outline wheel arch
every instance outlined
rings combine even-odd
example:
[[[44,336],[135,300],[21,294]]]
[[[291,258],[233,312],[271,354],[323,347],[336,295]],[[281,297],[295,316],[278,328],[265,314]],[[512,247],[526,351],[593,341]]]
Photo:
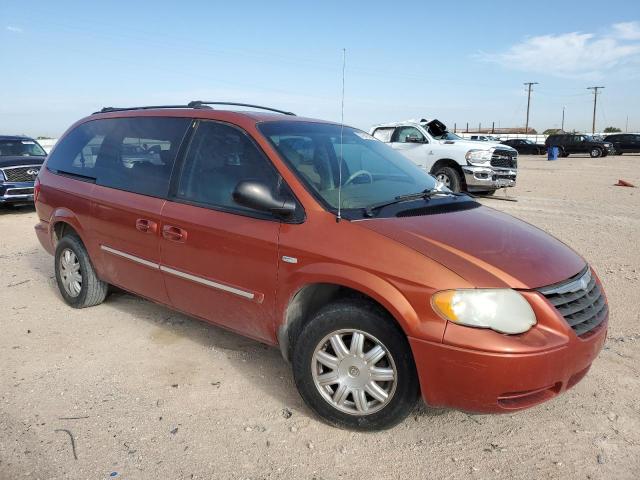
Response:
[[[60,208],[53,211],[50,220],[50,233],[54,249],[59,241],[62,237],[71,233],[75,233],[86,247],[86,243],[84,237],[82,225],[75,214],[67,208]]]
[[[367,301],[384,311],[395,324],[407,335],[412,325],[418,322],[418,314],[406,298],[397,288],[381,278],[370,273],[361,271],[351,267],[341,267],[347,271],[349,275],[340,275],[336,272],[330,273],[320,276],[316,273],[313,280],[298,282],[286,299],[281,309],[280,321],[276,328],[278,341],[283,357],[288,361],[291,357],[291,352],[296,339],[312,315],[325,305],[336,300],[347,298],[353,298]],[[354,280],[354,273],[358,273],[357,280]]]
[[[438,168],[443,167],[450,167],[454,169],[459,174],[462,188],[463,190],[467,189],[466,181],[464,173],[459,163],[454,160],[450,158],[443,158],[436,161],[432,166],[429,172],[430,174],[434,175]]]

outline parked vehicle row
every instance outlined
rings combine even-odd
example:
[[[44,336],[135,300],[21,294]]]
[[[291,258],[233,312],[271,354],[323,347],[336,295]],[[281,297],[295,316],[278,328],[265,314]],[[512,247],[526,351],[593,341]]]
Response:
[[[54,147],[36,181],[35,200],[39,222],[35,228],[40,244],[54,256],[55,277],[63,300],[74,309],[95,306],[107,299],[109,284],[279,348],[292,365],[295,384],[308,406],[331,424],[362,430],[387,428],[405,418],[420,395],[430,405],[482,412],[511,412],[536,405],[571,388],[583,378],[602,347],[607,332],[608,308],[605,294],[594,270],[565,244],[533,226],[485,206],[466,194],[452,192],[427,173],[434,168],[429,159],[446,156],[451,173],[462,170],[468,186],[495,188],[501,171],[514,183],[517,153],[508,147],[477,148],[453,135],[438,120],[377,126],[372,131],[382,142],[359,130],[333,123],[281,114],[214,110],[204,102],[193,102],[183,107],[106,109],[74,124]],[[413,162],[399,152],[413,154]]]

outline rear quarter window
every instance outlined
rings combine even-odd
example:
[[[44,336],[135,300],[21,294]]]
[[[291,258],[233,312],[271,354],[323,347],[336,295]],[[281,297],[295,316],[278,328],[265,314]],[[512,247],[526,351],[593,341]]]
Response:
[[[133,117],[129,118],[95,120],[81,124],[62,139],[51,154],[47,162],[47,168],[55,173],[73,175],[93,181],[99,185],[151,196],[162,197],[167,195],[171,174],[179,148],[190,122],[189,118],[177,118]]]
[[[386,143],[392,142],[391,141],[391,140],[393,133],[395,129],[394,127],[382,127],[374,130],[373,135],[375,138]]]

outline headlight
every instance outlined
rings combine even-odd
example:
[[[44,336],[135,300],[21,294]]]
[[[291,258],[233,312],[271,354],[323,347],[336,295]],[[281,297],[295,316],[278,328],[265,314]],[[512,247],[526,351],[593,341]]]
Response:
[[[441,291],[433,295],[432,302],[434,309],[449,321],[463,325],[481,328],[488,328],[501,333],[510,334],[519,334],[527,331],[536,324],[536,317],[530,305],[522,295],[511,289],[460,289]]]
[[[469,164],[485,164],[490,162],[493,152],[496,149],[492,148],[487,150],[482,150],[474,149],[470,150],[466,153],[465,158]]]

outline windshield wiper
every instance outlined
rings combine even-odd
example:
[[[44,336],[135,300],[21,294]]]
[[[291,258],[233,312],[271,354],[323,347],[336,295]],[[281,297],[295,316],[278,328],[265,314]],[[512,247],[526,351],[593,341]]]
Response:
[[[449,192],[435,189],[427,189],[421,192],[414,193],[397,196],[392,200],[387,201],[374,204],[364,207],[364,214],[368,217],[373,217],[375,212],[387,206],[409,201],[421,199],[429,199],[434,196],[442,195],[449,196],[457,196],[455,197],[466,195],[462,193]]]

